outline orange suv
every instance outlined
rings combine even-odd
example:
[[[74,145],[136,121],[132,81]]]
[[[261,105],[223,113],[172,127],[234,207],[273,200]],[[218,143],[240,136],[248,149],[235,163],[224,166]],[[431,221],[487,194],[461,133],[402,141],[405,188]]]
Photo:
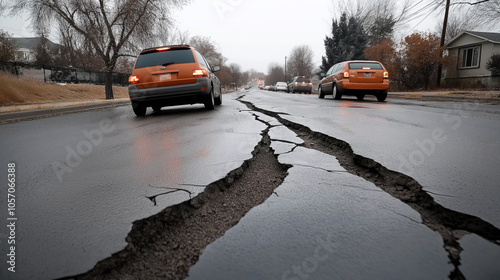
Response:
[[[220,70],[220,66],[211,67],[207,61],[198,51],[187,45],[176,45],[152,48],[143,50],[137,57],[132,74],[129,78],[129,88],[128,90],[134,113],[138,116],[145,116],[147,107],[151,107],[155,111],[159,111],[162,107],[187,104],[203,103],[207,109],[213,110],[215,105],[222,105],[222,98],[220,82],[214,73]]]
[[[357,61],[347,61],[336,64],[330,68],[326,74],[322,73],[323,78],[320,82],[318,89],[319,93],[319,98],[324,98],[325,95],[332,95],[335,99],[340,100],[343,95],[355,95],[358,100],[363,100],[366,94],[370,94],[375,95],[378,101],[384,101],[387,97],[387,93],[389,86],[388,72],[380,62],[374,61],[359,60]]]

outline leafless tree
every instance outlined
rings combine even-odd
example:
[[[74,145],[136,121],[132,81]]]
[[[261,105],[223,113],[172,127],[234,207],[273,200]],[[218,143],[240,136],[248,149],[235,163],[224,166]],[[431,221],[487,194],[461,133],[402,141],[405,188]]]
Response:
[[[168,43],[168,44],[177,45],[184,45],[189,44],[190,37],[189,32],[190,31],[184,30],[185,31],[177,30],[174,33],[173,31],[173,35]]]
[[[113,99],[112,80],[112,75],[114,71],[119,57],[131,54],[126,52],[131,48],[143,45],[151,45],[151,40],[156,40],[160,30],[164,32],[170,24],[169,16],[172,9],[186,4],[190,0],[75,0],[69,1],[47,0],[19,0],[11,5],[11,13],[15,14],[21,11],[28,11],[31,16],[32,24],[36,29],[49,27],[53,20],[67,23],[80,36],[91,45],[97,56],[101,58],[105,66],[106,76],[106,83],[105,87],[106,99]]]
[[[340,8],[335,12],[339,13],[335,16],[338,18],[345,13],[348,18],[353,17],[365,28],[370,38],[370,44],[375,45],[383,40],[391,37],[394,31],[401,28],[411,20],[416,15],[414,1],[406,0],[402,1],[392,0],[358,0],[354,6],[351,1],[340,1]]]
[[[292,76],[307,76],[307,77],[311,76],[314,65],[313,64],[313,52],[310,46],[306,45],[300,45],[302,46],[297,46],[293,48],[291,53],[287,62],[287,72],[291,73]]]
[[[470,6],[471,13],[474,21],[483,28],[495,28],[498,30],[500,26],[500,0],[488,0],[486,1],[472,0],[470,1],[456,2],[466,6]]]
[[[468,30],[500,28],[500,0],[458,0],[451,2],[447,28],[446,38],[454,38],[453,34],[459,34],[461,31]],[[443,10],[446,6],[446,0],[434,0],[434,10]],[[448,29],[451,28],[450,33],[452,34],[448,34]],[[453,23],[453,21],[457,21],[459,23]]]
[[[464,31],[470,30],[474,30],[480,28],[481,24],[475,19],[474,15],[469,12],[463,11],[457,11],[452,11],[448,18],[445,39],[445,43],[449,42],[452,39]],[[436,33],[441,34],[443,27],[443,23],[441,20],[436,27]]]
[[[202,54],[208,61],[212,67],[217,65],[221,65],[220,63],[224,60],[221,53],[218,50],[217,44],[208,37],[202,36],[193,36],[189,41],[189,45],[194,48]]]
[[[277,63],[271,63],[268,68],[268,74],[265,79],[265,84],[269,85],[273,85],[281,81],[285,81],[284,72],[284,67],[280,65]]]
[[[266,76],[265,75],[265,74],[261,72],[259,72],[256,70],[252,68],[249,70],[248,71],[249,75],[249,79],[253,80],[256,79],[254,80],[260,79]]]
[[[238,86],[242,76],[241,66],[239,64],[235,63],[231,63],[228,68],[229,72],[231,74],[232,80],[232,82],[237,88]]]

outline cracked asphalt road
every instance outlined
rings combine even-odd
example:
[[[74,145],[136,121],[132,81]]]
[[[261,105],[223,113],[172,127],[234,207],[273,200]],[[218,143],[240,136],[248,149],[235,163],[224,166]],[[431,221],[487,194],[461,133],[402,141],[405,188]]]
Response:
[[[500,256],[498,167],[500,146],[498,126],[500,111],[497,105],[465,103],[391,100],[387,102],[319,99],[315,96],[257,91],[246,91],[227,95],[221,108],[212,113],[188,106],[163,109],[163,113],[137,119],[131,116],[128,107],[62,116],[55,118],[0,126],[2,134],[2,146],[13,146],[12,151],[2,150],[2,158],[24,164],[25,192],[19,193],[27,201],[19,207],[26,224],[20,234],[25,245],[19,250],[30,257],[20,260],[21,279],[33,274],[45,279],[142,279],[146,278],[195,279],[497,279],[500,274],[497,261]],[[94,152],[84,156],[59,182],[52,167],[54,161],[64,162],[71,150],[81,151],[85,145],[88,140]],[[89,139],[88,135],[99,136],[95,129],[101,129],[102,139]],[[19,135],[41,142],[19,141]],[[37,147],[21,153],[20,147]],[[55,257],[49,261],[44,256],[48,254]],[[75,128],[60,128],[68,123]]]

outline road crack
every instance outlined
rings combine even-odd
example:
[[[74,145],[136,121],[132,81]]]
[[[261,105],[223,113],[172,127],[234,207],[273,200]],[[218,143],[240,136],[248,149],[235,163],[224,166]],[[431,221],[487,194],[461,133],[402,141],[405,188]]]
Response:
[[[455,268],[449,275],[449,279],[466,279],[459,269],[460,263],[460,254],[463,250],[458,241],[466,232],[476,234],[496,245],[500,245],[500,229],[478,217],[448,209],[437,203],[431,195],[424,191],[422,186],[414,179],[402,173],[390,170],[379,163],[373,160],[354,153],[349,143],[322,133],[313,131],[309,127],[282,118],[279,113],[270,111],[256,107],[253,103],[239,99],[250,109],[274,118],[279,122],[297,134],[305,143],[301,145],[336,157],[342,167],[352,174],[371,182],[390,195],[408,205],[420,214],[424,225],[441,235],[450,262]]]
[[[91,271],[78,275],[65,277],[60,279],[184,279],[188,274],[189,268],[197,262],[205,247],[219,238],[229,229],[237,224],[244,215],[255,206],[261,204],[273,194],[278,196],[275,190],[283,181],[287,174],[287,170],[292,166],[279,163],[275,154],[270,146],[271,140],[268,133],[271,126],[264,121],[259,120],[268,126],[261,134],[263,139],[255,146],[251,159],[247,160],[238,168],[231,171],[223,178],[206,186],[203,192],[182,203],[166,208],[156,215],[134,222],[132,228],[126,239],[128,245],[121,251],[97,263]],[[169,188],[169,191],[148,198],[155,203],[156,197],[160,195],[167,195],[173,192],[187,192],[192,195],[189,191],[179,188]]]
[[[156,206],[157,206],[156,198],[160,196],[168,195],[169,194],[179,192],[186,192],[189,196],[190,200],[193,193],[188,190],[179,188],[163,187],[158,187],[150,185],[149,185],[150,187],[158,189],[166,189],[170,190],[168,191],[151,196],[146,196],[146,198],[152,201],[155,207]]]

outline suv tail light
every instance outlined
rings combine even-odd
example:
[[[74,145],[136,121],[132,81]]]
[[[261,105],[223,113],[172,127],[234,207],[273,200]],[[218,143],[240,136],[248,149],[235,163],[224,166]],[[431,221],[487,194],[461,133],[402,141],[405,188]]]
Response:
[[[389,77],[389,73],[386,71],[383,72],[383,77],[384,79],[388,79]]]
[[[161,48],[157,48],[155,49],[159,52],[170,50],[170,47],[159,47]]]
[[[193,75],[195,78],[206,77],[207,77],[207,71],[205,70],[200,69],[196,70],[193,70]]]
[[[349,78],[349,73],[350,72],[346,71],[343,73],[343,77],[345,78]]]
[[[129,84],[135,84],[139,83],[139,76],[133,75],[134,76],[130,76],[129,79]]]

